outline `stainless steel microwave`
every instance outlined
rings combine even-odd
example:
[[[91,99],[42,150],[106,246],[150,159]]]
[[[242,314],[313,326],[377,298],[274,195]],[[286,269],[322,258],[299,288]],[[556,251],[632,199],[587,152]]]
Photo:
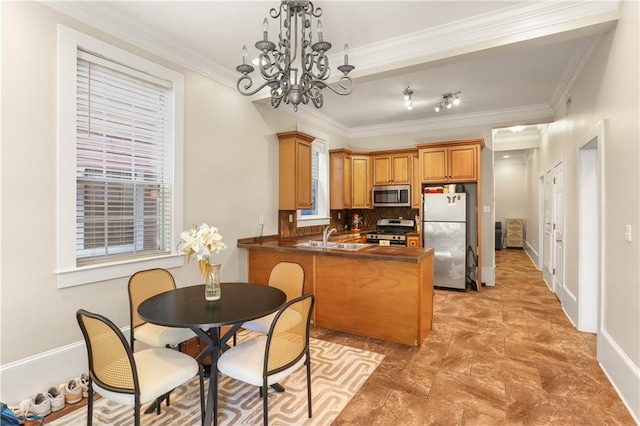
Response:
[[[410,196],[411,191],[410,189],[410,185],[390,185],[386,186],[374,186],[372,190],[373,207],[411,207]]]

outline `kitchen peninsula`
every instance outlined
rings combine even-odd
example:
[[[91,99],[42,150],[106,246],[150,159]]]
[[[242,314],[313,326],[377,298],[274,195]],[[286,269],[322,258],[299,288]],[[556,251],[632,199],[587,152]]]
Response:
[[[431,329],[433,314],[433,249],[412,247],[367,245],[357,250],[348,250],[319,246],[301,247],[300,244],[310,241],[308,237],[286,238],[269,237],[260,242],[253,238],[238,240],[237,247],[247,249],[248,277],[249,282],[267,283],[269,274],[275,264],[282,261],[298,262],[305,270],[305,293],[314,293],[317,299],[313,316],[314,324],[320,327],[413,346],[420,346]]]

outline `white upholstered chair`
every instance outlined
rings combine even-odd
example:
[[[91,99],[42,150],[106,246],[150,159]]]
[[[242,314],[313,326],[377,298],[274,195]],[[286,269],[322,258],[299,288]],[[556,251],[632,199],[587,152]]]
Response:
[[[140,405],[155,400],[198,375],[200,383],[200,402],[201,414],[204,413],[204,383],[202,367],[191,356],[169,348],[150,348],[134,353],[120,329],[112,322],[103,316],[82,309],[77,311],[76,316],[86,343],[89,367],[87,426],[92,424],[94,390],[103,397],[112,401],[134,407],[134,426],[140,426]]]
[[[226,351],[222,354],[218,362],[218,371],[230,377],[260,387],[263,400],[263,424],[268,425],[268,402],[267,398],[269,386],[277,383],[293,373],[305,364],[306,366],[308,417],[312,418],[310,353],[309,346],[309,332],[310,318],[314,303],[314,297],[311,293],[288,302],[276,313],[267,335],[260,335],[242,342]]]

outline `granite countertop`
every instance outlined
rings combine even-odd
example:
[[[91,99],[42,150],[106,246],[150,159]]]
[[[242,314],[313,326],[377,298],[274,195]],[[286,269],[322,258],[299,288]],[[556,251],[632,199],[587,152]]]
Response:
[[[255,237],[240,239],[237,242],[237,247],[254,250],[265,250],[315,255],[322,255],[350,257],[375,260],[394,261],[414,263],[419,263],[433,254],[433,248],[420,248],[400,246],[381,246],[374,244],[369,244],[364,248],[354,251],[350,250],[336,249],[321,247],[297,247],[296,244],[307,242],[311,240],[316,241],[322,240],[322,236],[318,234],[305,236],[288,238],[279,238],[276,236],[266,236],[261,242]],[[329,241],[334,242],[338,242],[358,232],[348,231],[331,235]]]

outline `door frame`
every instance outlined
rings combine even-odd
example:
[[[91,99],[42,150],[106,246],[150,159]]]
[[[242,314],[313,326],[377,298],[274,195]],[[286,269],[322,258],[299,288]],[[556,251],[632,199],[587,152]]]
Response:
[[[604,120],[599,120],[578,139],[578,168],[579,172],[578,189],[579,216],[578,237],[578,299],[577,328],[581,331],[599,334],[601,324],[604,275],[604,254],[603,250],[605,233],[604,218],[604,176],[604,157],[605,125]],[[595,168],[595,181],[587,181],[587,173]],[[595,201],[588,191],[596,191]],[[595,218],[587,213],[595,213]],[[593,230],[594,224],[596,228],[595,234]]]
[[[562,302],[567,295],[564,279],[565,275],[564,236],[564,229],[566,221],[565,196],[564,190],[565,174],[563,157],[557,162],[555,163],[552,169],[553,173],[552,198],[552,202],[553,222],[551,247],[553,268],[552,274],[553,280],[553,292],[557,294]],[[562,253],[560,261],[560,268],[557,265],[557,255],[556,248],[557,236],[556,219],[557,221],[558,206],[561,202],[562,206],[559,219],[562,223],[562,238],[561,242],[562,248]],[[562,184],[556,182],[557,168],[561,166],[562,174]],[[560,203],[557,202],[556,190],[559,185],[562,185],[561,192],[561,196]],[[560,269],[560,275],[559,286],[556,273],[557,269]]]

